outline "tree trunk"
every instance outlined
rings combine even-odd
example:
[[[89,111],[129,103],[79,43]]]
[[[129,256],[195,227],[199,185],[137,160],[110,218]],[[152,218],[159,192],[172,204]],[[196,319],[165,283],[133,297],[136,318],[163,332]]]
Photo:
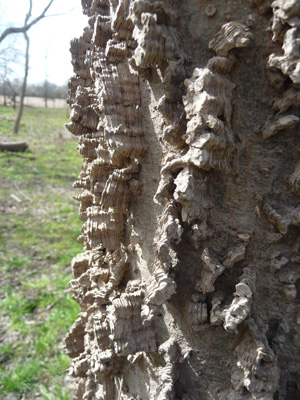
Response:
[[[7,107],[7,98],[6,83],[6,65],[5,67],[5,71],[3,83],[3,106],[6,107]]]
[[[14,124],[13,130],[14,134],[19,132],[19,127],[23,112],[24,106],[24,100],[26,92],[27,79],[28,75],[29,67],[29,56],[30,40],[26,30],[25,29],[23,33],[26,43],[25,57],[24,76],[23,81],[20,93],[20,99],[18,111]],[[29,8],[28,12],[25,17],[24,26],[27,26],[29,20],[31,16],[32,8],[32,0],[29,0]]]
[[[13,104],[13,109],[16,109],[16,96],[13,96],[12,100]]]
[[[45,80],[44,87],[44,105],[46,109],[48,106],[48,84],[47,80]]]
[[[80,38],[72,41],[71,50],[75,75],[70,81],[71,120],[67,128],[79,138],[79,151],[83,157],[83,168],[75,187],[84,190],[78,195],[84,251],[72,261],[74,277],[72,284],[74,296],[81,306],[81,312],[66,339],[67,351],[73,360],[72,373],[78,380],[77,399],[129,400],[288,399],[300,399],[300,299],[299,246],[300,211],[297,196],[300,192],[299,136],[300,96],[298,2],[283,0],[272,1],[262,0],[226,2],[222,0],[108,1],[82,0],[84,11],[89,17],[89,26]]]
[[[27,81],[29,66],[29,53],[30,41],[29,37],[25,31],[24,33],[24,37],[26,41],[25,63],[24,74],[24,76],[20,94],[20,98],[18,111],[14,124],[13,130],[14,134],[19,132],[19,127],[23,112],[24,106],[24,97],[25,99]]]
[[[8,61],[5,60],[4,70],[3,87],[3,93],[4,91],[3,95],[4,99],[3,104],[6,108],[7,106],[7,66],[6,62]]]

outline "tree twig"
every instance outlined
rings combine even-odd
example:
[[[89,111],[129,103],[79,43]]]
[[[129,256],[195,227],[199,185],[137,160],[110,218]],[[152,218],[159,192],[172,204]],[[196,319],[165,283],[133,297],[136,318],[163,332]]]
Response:
[[[22,200],[17,197],[16,195],[12,194],[9,195],[13,198],[13,199],[19,203],[23,202],[22,201]]]
[[[53,17],[62,16],[70,13],[79,7],[74,7],[69,10],[65,12],[54,14],[50,14],[44,17],[47,17],[45,18]]]
[[[57,303],[59,301],[65,297],[67,293],[71,292],[71,288],[67,288],[69,289],[65,289],[63,293],[58,296],[53,302],[49,304],[46,308],[47,311],[51,310]]]
[[[13,184],[14,188],[26,199],[31,202],[32,202],[32,199],[28,196],[22,191],[18,188],[16,184]]]

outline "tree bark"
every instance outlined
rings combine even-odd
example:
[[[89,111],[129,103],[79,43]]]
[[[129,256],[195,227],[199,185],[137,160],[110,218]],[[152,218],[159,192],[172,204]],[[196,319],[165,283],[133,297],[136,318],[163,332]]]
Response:
[[[71,78],[69,102],[72,109],[68,130],[79,137],[79,151],[83,157],[82,171],[74,187],[81,188],[79,216],[83,223],[81,239],[85,250],[73,259],[73,295],[81,307],[81,312],[66,339],[67,351],[73,361],[71,372],[78,380],[77,399],[207,400],[300,399],[300,351],[299,218],[300,168],[298,149],[300,86],[299,62],[300,13],[298,1],[278,0],[272,3],[266,0],[225,2],[221,0],[114,1],[82,0],[83,9],[90,19],[82,37],[72,40],[71,51],[75,75]]]

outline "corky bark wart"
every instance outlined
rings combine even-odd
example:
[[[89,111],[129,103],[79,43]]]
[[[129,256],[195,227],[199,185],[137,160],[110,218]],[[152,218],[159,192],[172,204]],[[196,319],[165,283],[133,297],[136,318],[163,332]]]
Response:
[[[93,400],[134,399],[176,400],[221,399],[300,399],[300,289],[299,285],[300,171],[298,148],[300,89],[300,4],[297,0],[207,1],[82,0],[83,9],[90,19],[82,37],[73,41],[71,47],[75,75],[71,78],[69,103],[72,111],[68,129],[79,137],[79,151],[83,157],[83,168],[75,187],[83,189],[79,195],[84,252],[73,259],[73,294],[82,309],[66,340],[67,350],[73,361],[71,371],[78,381],[77,399]]]

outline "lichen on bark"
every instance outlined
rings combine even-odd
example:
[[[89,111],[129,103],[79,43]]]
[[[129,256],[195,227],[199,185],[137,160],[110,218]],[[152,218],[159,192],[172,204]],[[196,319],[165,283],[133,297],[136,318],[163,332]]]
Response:
[[[71,374],[78,380],[77,399],[125,400],[288,399],[300,398],[299,229],[300,225],[299,192],[300,172],[298,151],[300,59],[299,51],[300,21],[299,2],[295,0],[237,2],[178,0],[82,0],[83,12],[89,16],[89,24],[80,38],[72,40],[71,49],[74,74],[69,83],[69,103],[72,109],[68,130],[79,137],[78,151],[83,155],[82,171],[74,187],[83,189],[78,196],[84,249],[72,262],[74,278],[71,282],[74,297],[81,305],[81,312],[66,339],[67,352],[72,358]]]

